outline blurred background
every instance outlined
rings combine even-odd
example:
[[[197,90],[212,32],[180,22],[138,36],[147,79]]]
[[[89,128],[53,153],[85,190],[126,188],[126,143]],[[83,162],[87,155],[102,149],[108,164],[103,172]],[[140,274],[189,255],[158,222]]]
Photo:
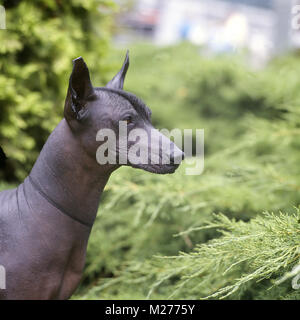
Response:
[[[285,1],[277,0],[230,0],[208,1],[190,0],[186,1],[174,0],[169,1],[149,0],[139,1],[119,1],[121,12],[117,19],[117,32],[114,38],[115,43],[121,45],[143,39],[160,46],[172,45],[183,41],[187,41],[195,45],[205,47],[208,53],[232,53],[242,50],[247,50],[252,62],[260,65],[267,61],[272,55],[285,52],[292,47],[297,47],[297,32],[291,33],[292,7],[296,4],[289,0]]]
[[[186,176],[184,163],[174,175],[160,176],[123,167],[113,175],[104,193],[98,216],[89,243],[86,268],[81,285],[73,299],[141,299],[148,298],[165,299],[172,298],[183,299],[218,298],[223,297],[239,299],[300,299],[299,290],[294,290],[289,281],[276,282],[299,263],[300,145],[300,54],[300,1],[288,0],[90,0],[84,1],[38,0],[0,0],[6,11],[6,30],[0,30],[0,144],[9,159],[0,167],[0,190],[14,187],[26,177],[48,136],[62,118],[64,100],[73,59],[82,55],[90,68],[92,81],[95,86],[104,86],[120,68],[128,47],[131,61],[124,89],[133,92],[143,99],[153,112],[152,121],[157,128],[205,129],[205,170],[201,176]]]

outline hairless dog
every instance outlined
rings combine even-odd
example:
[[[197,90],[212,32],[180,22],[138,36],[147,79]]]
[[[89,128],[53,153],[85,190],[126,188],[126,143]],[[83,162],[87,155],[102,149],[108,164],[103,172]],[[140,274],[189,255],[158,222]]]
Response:
[[[17,188],[0,192],[0,266],[5,267],[6,289],[0,288],[0,299],[68,299],[78,286],[83,271],[88,240],[97,212],[101,194],[112,172],[121,166],[120,162],[101,164],[96,160],[97,148],[102,144],[96,141],[97,132],[104,127],[118,133],[120,121],[125,121],[129,132],[135,128],[143,129],[147,134],[146,140],[168,140],[172,150],[169,164],[157,163],[132,162],[127,157],[126,165],[156,173],[173,173],[183,157],[183,152],[151,125],[151,112],[147,106],[133,94],[122,90],[129,63],[128,51],[121,71],[104,87],[93,87],[86,64],[81,57],[74,60],[64,110],[64,117],[49,137],[29,175]],[[159,154],[159,160],[164,157],[164,150],[161,143],[152,143],[148,154],[154,153]],[[116,156],[120,157],[121,149],[116,147]],[[127,149],[133,144],[128,142]]]

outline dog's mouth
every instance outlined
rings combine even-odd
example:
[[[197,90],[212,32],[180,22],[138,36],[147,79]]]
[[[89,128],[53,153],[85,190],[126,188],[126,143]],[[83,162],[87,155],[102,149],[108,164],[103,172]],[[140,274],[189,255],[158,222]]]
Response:
[[[129,164],[131,167],[141,169],[152,173],[159,174],[170,174],[174,173],[179,166],[179,164],[165,164],[161,165],[147,164],[148,165],[142,164]]]

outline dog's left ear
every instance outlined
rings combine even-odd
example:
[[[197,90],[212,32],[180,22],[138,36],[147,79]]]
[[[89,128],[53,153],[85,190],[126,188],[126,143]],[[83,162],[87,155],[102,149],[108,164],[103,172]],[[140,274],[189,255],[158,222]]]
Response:
[[[126,56],[122,67],[120,71],[117,74],[106,86],[107,88],[116,89],[122,90],[123,88],[125,78],[129,65],[129,51],[127,50]]]
[[[77,121],[81,119],[85,110],[84,108],[88,100],[95,94],[94,89],[91,82],[88,68],[82,57],[73,60],[73,69],[69,81],[69,86],[65,103],[64,115],[67,120],[77,119]]]

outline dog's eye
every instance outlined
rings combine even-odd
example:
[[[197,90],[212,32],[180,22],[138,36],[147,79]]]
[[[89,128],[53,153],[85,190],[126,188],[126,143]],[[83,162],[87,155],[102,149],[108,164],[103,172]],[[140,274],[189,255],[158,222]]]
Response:
[[[123,120],[126,121],[127,125],[132,123],[133,121],[132,117],[130,116],[127,117]]]

